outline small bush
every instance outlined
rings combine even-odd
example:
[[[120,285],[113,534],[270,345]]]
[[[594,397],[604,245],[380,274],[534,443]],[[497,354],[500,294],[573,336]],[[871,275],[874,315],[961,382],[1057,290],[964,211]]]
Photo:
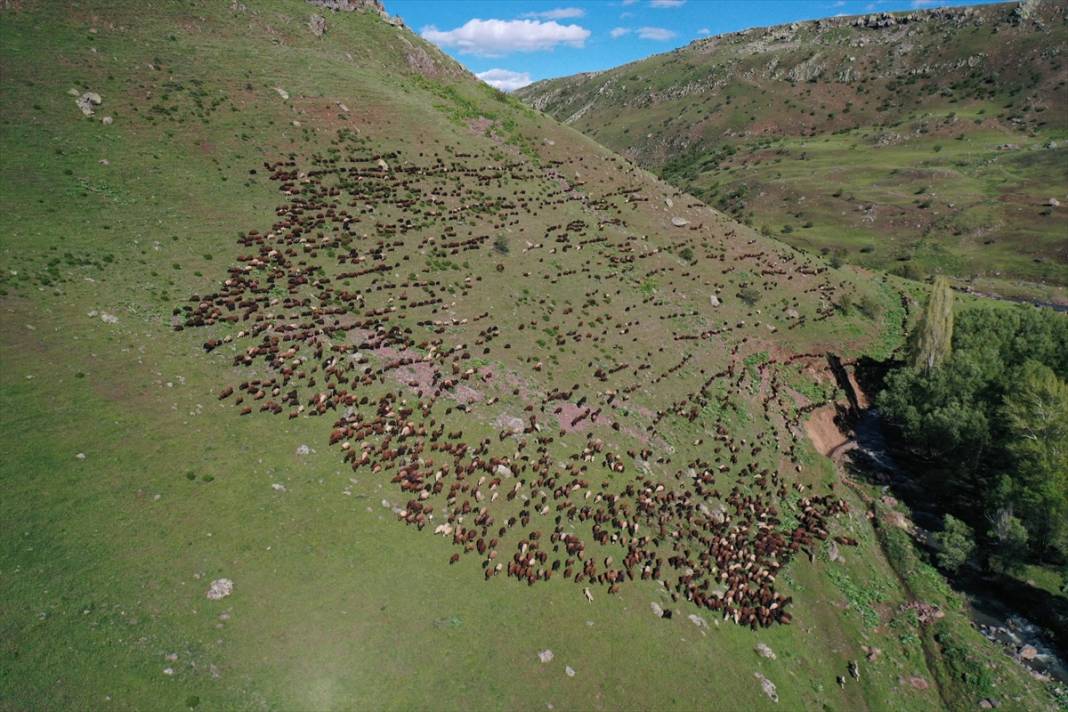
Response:
[[[936,559],[941,567],[946,570],[955,573],[970,559],[975,549],[974,533],[966,523],[948,514],[944,516],[943,530],[935,535],[935,542],[939,549],[936,555]]]

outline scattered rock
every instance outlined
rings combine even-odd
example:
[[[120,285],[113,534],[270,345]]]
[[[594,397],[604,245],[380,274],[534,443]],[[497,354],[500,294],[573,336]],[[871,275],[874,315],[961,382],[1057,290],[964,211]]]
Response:
[[[309,19],[308,25],[313,35],[317,37],[322,37],[327,28],[326,20],[323,16],[316,14],[312,14]]]
[[[760,682],[763,691],[766,696],[774,702],[777,703],[779,699],[776,686],[769,679],[759,672],[754,673],[754,675]]]
[[[683,227],[688,225],[689,221],[684,218],[680,217],[673,217],[671,220],[672,225],[676,227]]]
[[[337,102],[337,107],[344,113],[349,113],[350,111],[346,104],[345,104],[341,102]]]
[[[1038,649],[1031,645],[1024,645],[1019,652],[1019,656],[1024,660],[1034,660],[1038,655]]]
[[[283,100],[288,100],[290,97],[289,93],[284,89],[280,87],[273,87],[278,94]]]
[[[829,558],[832,562],[836,562],[841,560],[840,553],[836,541],[830,540],[828,547],[828,554]]]
[[[80,452],[75,455],[76,459],[84,461],[86,458],[86,454],[82,452]]]
[[[174,669],[170,667],[168,667],[163,669],[163,674],[169,676],[173,676],[175,673]]]
[[[100,95],[94,92],[85,92],[76,97],[76,104],[85,117],[91,117],[94,113],[94,106],[98,106],[103,103]]]
[[[707,628],[708,625],[706,620],[700,616],[695,614],[689,614],[688,618],[692,623],[700,628]]]
[[[299,456],[303,456],[310,455],[311,451],[310,447],[305,444],[301,444],[296,450],[296,454]]]
[[[550,649],[546,649],[538,653],[539,660],[543,663],[547,663],[552,661],[554,657],[553,653]]]
[[[288,491],[284,484],[278,483],[272,483],[272,490],[283,493]]]
[[[709,296],[709,301],[711,306],[716,307],[720,306],[721,304],[720,300],[717,295],[713,294]]]
[[[101,313],[100,317],[102,321],[108,324],[115,324],[119,321],[118,317],[109,313]]]
[[[673,202],[671,198],[665,198],[664,201],[665,205],[669,208],[673,208]]]
[[[224,578],[213,580],[206,596],[209,600],[220,600],[232,594],[234,585],[231,579]]]
[[[569,666],[565,666],[565,672],[568,677],[574,677],[576,673],[574,669]]]
[[[760,642],[755,647],[755,651],[762,657],[772,660],[778,659],[776,655],[772,649],[764,643]]]
[[[512,470],[507,466],[502,463],[497,465],[495,469],[496,474],[502,477],[506,478],[510,478],[514,476]]]

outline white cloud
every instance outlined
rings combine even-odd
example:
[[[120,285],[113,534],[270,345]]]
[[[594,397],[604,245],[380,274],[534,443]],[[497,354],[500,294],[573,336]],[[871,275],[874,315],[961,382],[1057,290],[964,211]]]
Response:
[[[685,4],[686,0],[650,0],[650,6],[654,8],[672,8],[679,7]]]
[[[624,36],[628,34],[632,31],[630,28],[616,27],[611,30],[609,34],[613,39],[617,39]]]
[[[697,34],[700,36],[706,36],[711,34],[711,30],[708,28],[701,28],[697,30]]]
[[[929,7],[933,5],[937,4],[937,0],[913,0],[912,7],[917,9],[922,8]]]
[[[641,27],[638,31],[638,36],[643,40],[666,41],[675,37],[676,33],[668,29],[655,27]]]
[[[526,72],[520,72],[499,68],[496,68],[475,74],[481,80],[489,85],[506,92],[509,92],[531,84],[532,80],[530,74]]]
[[[523,13],[522,17],[529,18],[538,18],[552,20],[575,18],[579,18],[585,16],[586,12],[584,9],[575,7],[565,7],[552,9],[547,11]]]
[[[482,20],[477,18],[470,20],[462,26],[448,31],[441,31],[432,25],[424,27],[421,32],[422,37],[442,47],[457,48],[461,53],[493,57],[500,56],[513,52],[529,52],[551,50],[560,44],[583,48],[585,40],[591,35],[590,31],[578,25],[562,25],[554,21],[543,22],[535,20],[502,20],[496,19]]]

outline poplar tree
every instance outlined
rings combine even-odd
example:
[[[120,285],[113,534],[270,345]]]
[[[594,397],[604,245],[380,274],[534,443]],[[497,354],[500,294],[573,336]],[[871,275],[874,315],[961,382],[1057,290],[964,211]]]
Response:
[[[953,321],[953,294],[948,279],[944,277],[936,277],[921,322],[912,365],[917,369],[927,372],[942,364],[952,351]]]

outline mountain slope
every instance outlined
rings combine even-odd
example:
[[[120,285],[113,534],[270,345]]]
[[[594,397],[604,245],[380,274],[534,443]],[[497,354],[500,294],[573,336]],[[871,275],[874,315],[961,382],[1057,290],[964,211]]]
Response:
[[[890,284],[794,251],[726,218],[586,139],[478,82],[418,37],[376,12],[332,12],[293,0],[110,4],[98,9],[42,2],[13,3],[0,10],[2,349],[0,404],[3,434],[0,565],[0,708],[122,709],[581,708],[734,706],[801,709],[971,709],[995,690],[1007,707],[1050,708],[1046,692],[966,625],[959,602],[943,585],[922,594],[943,608],[944,619],[920,623],[855,495],[806,441],[801,421],[838,394],[823,356],[886,355],[901,339],[903,296]],[[848,297],[882,318],[836,308]],[[858,658],[864,674],[835,685]],[[862,645],[883,651],[866,662]]]
[[[1068,20],[1062,3],[1032,2],[838,18],[751,30],[699,40],[681,49],[603,72],[538,82],[517,92],[521,98],[633,159],[683,189],[792,245],[834,254],[847,261],[916,277],[942,271],[979,290],[1068,302],[1068,242],[1065,238],[1068,204],[1068,68],[1062,59],[1068,47]]]

